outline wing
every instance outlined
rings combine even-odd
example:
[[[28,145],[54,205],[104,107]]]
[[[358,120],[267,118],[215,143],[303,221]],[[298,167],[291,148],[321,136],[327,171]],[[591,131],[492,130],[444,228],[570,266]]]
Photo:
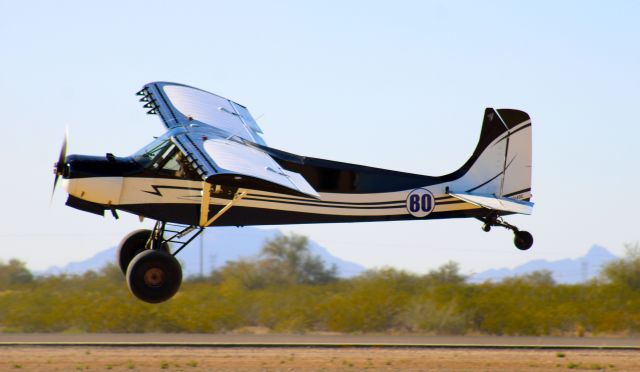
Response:
[[[284,169],[266,152],[260,148],[265,143],[258,134],[262,132],[245,107],[227,99],[198,89],[174,83],[158,82],[148,84],[139,92],[150,114],[158,114],[169,130],[167,134],[185,156],[186,161],[199,173],[203,180],[213,184],[319,198],[318,194],[302,175]]]
[[[163,82],[147,83],[137,94],[142,96],[141,101],[145,103],[143,107],[148,108],[147,114],[158,114],[165,125],[169,129],[180,127],[189,127],[192,123],[208,125],[226,133],[228,137],[236,136],[258,144],[266,145],[260,135],[262,131],[249,112],[246,107],[230,100],[197,88],[175,83]]]

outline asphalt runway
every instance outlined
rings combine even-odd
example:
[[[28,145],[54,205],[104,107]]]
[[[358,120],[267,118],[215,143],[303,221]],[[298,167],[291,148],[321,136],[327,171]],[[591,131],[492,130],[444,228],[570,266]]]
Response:
[[[413,347],[436,348],[510,348],[551,349],[555,348],[572,349],[599,349],[640,350],[640,338],[592,337],[548,337],[478,336],[434,336],[412,335],[350,335],[328,334],[292,335],[276,334],[171,334],[161,333],[131,334],[78,334],[56,333],[0,333],[0,345],[8,346],[15,345],[25,345],[42,346],[51,345],[62,346],[66,345],[73,346],[83,345],[92,346],[137,346],[228,347],[339,347],[343,346],[362,347]]]

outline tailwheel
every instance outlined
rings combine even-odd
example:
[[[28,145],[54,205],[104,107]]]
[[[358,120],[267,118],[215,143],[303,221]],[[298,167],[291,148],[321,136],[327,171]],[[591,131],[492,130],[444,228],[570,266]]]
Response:
[[[127,269],[129,264],[138,253],[150,248],[152,231],[147,229],[139,229],[141,230],[136,230],[125,236],[119,244],[117,252],[117,260],[122,273],[126,275]],[[169,253],[169,246],[165,241],[158,245],[162,251]]]
[[[495,214],[491,214],[485,217],[477,218],[484,223],[482,227],[483,231],[489,232],[493,226],[503,227],[510,230],[514,232],[514,243],[516,247],[520,250],[527,250],[532,247],[534,240],[532,234],[528,232],[523,230],[519,230],[516,226],[512,225],[505,221],[503,219],[500,215]]]
[[[514,231],[514,243],[517,248],[521,250],[528,250],[533,244],[533,236],[529,232],[522,230],[518,230],[520,231]]]
[[[127,283],[130,290],[136,297],[143,301],[150,303],[158,303],[166,301],[175,295],[180,287],[182,279],[182,271],[179,263],[175,257],[169,253],[161,250],[149,249],[137,254],[129,264],[126,274]]]

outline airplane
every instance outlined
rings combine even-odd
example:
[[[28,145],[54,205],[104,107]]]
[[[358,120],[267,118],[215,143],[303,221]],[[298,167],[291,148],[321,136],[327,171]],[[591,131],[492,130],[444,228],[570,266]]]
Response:
[[[479,141],[472,155],[458,170],[442,176],[427,176],[296,155],[267,146],[262,136],[263,132],[245,106],[228,99],[191,86],[168,82],[153,82],[145,85],[137,94],[149,114],[158,116],[168,131],[131,156],[121,157],[108,153],[104,156],[67,155],[67,138],[66,134],[58,160],[54,165],[54,193],[60,176],[68,197],[65,205],[87,212],[103,216],[107,210],[117,219],[120,211],[155,220],[154,228],[137,230],[124,237],[118,247],[117,261],[132,294],[141,300],[150,303],[159,303],[174,297],[182,283],[182,269],[175,256],[209,226],[237,226],[474,218],[481,220],[484,232],[498,226],[513,231],[515,247],[527,251],[533,244],[533,235],[503,220],[503,216],[513,214],[532,214],[531,189],[531,120],[527,112],[511,109],[485,108]]]

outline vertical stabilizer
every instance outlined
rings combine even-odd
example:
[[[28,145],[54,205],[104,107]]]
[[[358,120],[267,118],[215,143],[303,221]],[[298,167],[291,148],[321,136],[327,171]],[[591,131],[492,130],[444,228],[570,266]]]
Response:
[[[451,192],[465,193],[479,195],[490,195],[528,201],[531,197],[531,166],[532,162],[531,145],[532,141],[531,122],[529,115],[522,111],[510,109],[500,109],[486,108],[479,142],[473,154],[461,170],[465,173],[450,185]]]

